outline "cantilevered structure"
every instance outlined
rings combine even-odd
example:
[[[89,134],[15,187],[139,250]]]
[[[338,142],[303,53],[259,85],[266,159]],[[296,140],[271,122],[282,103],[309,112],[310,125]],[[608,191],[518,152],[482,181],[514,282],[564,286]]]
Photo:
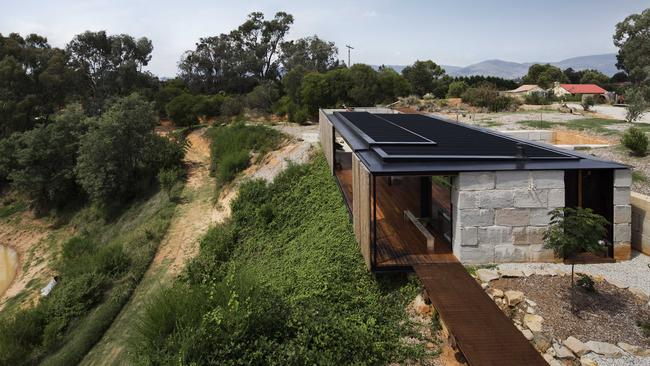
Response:
[[[319,119],[321,144],[332,173],[336,178],[352,216],[355,234],[368,268],[374,271],[411,270],[414,265],[458,260],[469,263],[544,261],[555,260],[551,251],[543,249],[543,233],[550,222],[548,214],[553,208],[569,206],[589,207],[606,218],[610,223],[605,241],[609,246],[608,257],[622,259],[629,256],[631,210],[629,201],[631,176],[627,166],[545,144],[520,140],[488,130],[425,115],[393,113],[374,113],[354,111],[321,110]]]

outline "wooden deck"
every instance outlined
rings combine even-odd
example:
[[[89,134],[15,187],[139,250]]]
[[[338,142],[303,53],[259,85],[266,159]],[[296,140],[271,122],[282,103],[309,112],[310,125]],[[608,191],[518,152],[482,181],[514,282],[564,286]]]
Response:
[[[416,265],[412,266],[425,287],[433,305],[461,351],[470,365],[491,366],[540,366],[548,364],[523,335],[485,293],[478,283],[469,274],[459,262]]]

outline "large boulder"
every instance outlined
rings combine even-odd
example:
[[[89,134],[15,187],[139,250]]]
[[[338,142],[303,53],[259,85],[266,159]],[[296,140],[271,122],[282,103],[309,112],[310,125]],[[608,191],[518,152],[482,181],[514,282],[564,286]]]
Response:
[[[524,293],[520,291],[508,290],[509,291],[505,291],[504,297],[506,302],[509,306],[515,306],[524,301]]]
[[[563,345],[565,346],[578,356],[582,356],[590,351],[590,349],[582,342],[576,338],[571,336],[564,340]]]
[[[480,281],[485,282],[489,282],[493,280],[499,279],[499,275],[497,271],[483,268],[477,270],[476,273]]]
[[[524,325],[529,329],[534,332],[541,332],[542,328],[542,323],[544,319],[540,316],[535,314],[525,314],[524,317]]]
[[[618,347],[612,344],[606,342],[590,341],[585,343],[588,348],[593,352],[601,355],[615,358],[623,356],[623,351]]]

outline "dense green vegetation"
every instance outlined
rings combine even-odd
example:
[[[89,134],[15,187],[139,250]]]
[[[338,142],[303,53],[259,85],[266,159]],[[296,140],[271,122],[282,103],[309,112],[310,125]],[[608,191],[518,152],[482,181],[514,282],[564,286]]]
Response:
[[[410,334],[404,307],[418,292],[417,283],[402,277],[373,277],[366,269],[353,235],[348,215],[338,190],[329,173],[323,156],[308,165],[291,167],[270,184],[253,180],[241,186],[238,198],[232,203],[232,221],[211,229],[202,241],[200,255],[191,262],[181,280],[152,299],[139,326],[139,338],[133,342],[133,354],[141,364],[211,364],[381,364],[423,354],[423,348],[402,343],[399,338]]]
[[[86,208],[77,213],[70,223],[77,228],[78,235],[65,242],[54,267],[60,278],[59,282],[50,295],[41,299],[35,307],[3,312],[0,321],[0,364],[7,365],[69,365],[78,363],[93,345],[99,340],[127,301],[146,270],[165,232],[174,211],[174,203],[166,199],[166,194],[158,193],[148,199],[134,202],[115,223],[108,221],[102,213],[93,208]]]
[[[630,151],[633,155],[640,156],[646,156],[648,149],[649,141],[648,137],[644,131],[634,127],[632,127],[627,129],[624,133],[621,138],[621,144]]]
[[[281,133],[274,129],[261,125],[247,125],[242,122],[223,127],[215,127],[210,130],[211,146],[211,171],[217,178],[217,185],[221,186],[233,180],[238,172],[242,171],[249,166],[251,158],[251,152],[255,152],[259,156],[263,156],[270,151],[275,149],[284,137]]]

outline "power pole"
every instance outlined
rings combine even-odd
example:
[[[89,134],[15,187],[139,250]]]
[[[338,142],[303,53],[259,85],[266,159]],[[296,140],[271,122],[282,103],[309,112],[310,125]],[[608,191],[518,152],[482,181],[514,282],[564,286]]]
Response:
[[[351,49],[353,49],[355,48],[349,45],[345,45],[345,46],[348,50],[348,67],[352,66],[351,65],[350,60],[350,53]]]

